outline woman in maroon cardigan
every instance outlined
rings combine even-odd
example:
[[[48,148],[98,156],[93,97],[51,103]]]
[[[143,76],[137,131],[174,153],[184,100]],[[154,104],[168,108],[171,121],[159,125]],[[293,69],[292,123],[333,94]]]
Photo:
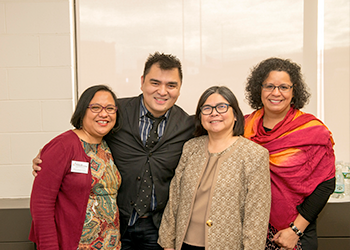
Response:
[[[43,162],[41,166],[42,170],[35,180],[33,186],[30,205],[32,217],[32,225],[29,239],[36,243],[38,250],[59,249],[89,249],[93,247],[108,249],[120,249],[119,213],[116,201],[117,192],[121,182],[120,174],[113,161],[111,153],[103,137],[110,132],[112,133],[120,127],[120,117],[118,113],[118,104],[116,96],[107,86],[97,85],[89,88],[83,93],[79,100],[71,120],[72,124],[75,128],[56,137],[43,148],[41,155]]]

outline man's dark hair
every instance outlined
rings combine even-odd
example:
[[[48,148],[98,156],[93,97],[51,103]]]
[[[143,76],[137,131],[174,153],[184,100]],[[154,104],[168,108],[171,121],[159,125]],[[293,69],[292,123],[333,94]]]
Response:
[[[161,70],[170,70],[176,68],[178,69],[179,75],[181,82],[182,82],[183,75],[182,72],[182,68],[180,60],[175,56],[173,55],[156,52],[152,55],[150,54],[146,61],[143,74],[144,79],[149,72],[153,64],[158,64]]]

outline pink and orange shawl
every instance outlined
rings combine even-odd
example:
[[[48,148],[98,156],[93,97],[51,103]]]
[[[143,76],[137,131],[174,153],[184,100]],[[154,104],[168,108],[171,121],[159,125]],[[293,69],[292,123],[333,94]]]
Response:
[[[260,109],[245,117],[245,137],[263,146],[269,150],[270,156],[271,189],[272,197],[270,219],[270,224],[278,230],[280,230],[288,227],[290,222],[294,221],[298,213],[296,206],[302,203],[306,197],[310,195],[319,184],[334,177],[335,175],[335,158],[333,148],[334,144],[331,133],[325,125],[314,116],[291,107],[285,118],[270,131],[266,133],[263,127],[263,123],[264,108]]]

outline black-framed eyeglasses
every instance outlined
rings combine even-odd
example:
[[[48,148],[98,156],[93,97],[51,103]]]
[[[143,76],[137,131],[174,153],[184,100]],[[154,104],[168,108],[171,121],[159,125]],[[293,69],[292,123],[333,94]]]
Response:
[[[276,86],[272,84],[263,84],[262,87],[266,92],[270,92],[274,91],[275,88],[277,88],[280,92],[285,93],[290,91],[293,87],[293,85],[282,84],[278,86]]]
[[[110,105],[105,106],[105,107],[101,105],[96,103],[97,104],[91,104],[87,107],[92,111],[90,112],[96,113],[100,113],[103,109],[109,114],[114,114],[116,113],[118,108],[116,107],[118,106]]]
[[[226,113],[227,112],[230,105],[226,103],[220,103],[215,106],[207,105],[202,106],[200,109],[201,113],[204,115],[208,115],[212,114],[214,107],[218,114]]]

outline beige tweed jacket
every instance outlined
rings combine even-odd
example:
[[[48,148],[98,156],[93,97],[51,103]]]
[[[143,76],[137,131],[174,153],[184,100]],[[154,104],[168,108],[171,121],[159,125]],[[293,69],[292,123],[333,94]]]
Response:
[[[228,157],[220,157],[218,164],[217,179],[216,183],[212,188],[212,195],[209,206],[210,211],[208,220],[212,222],[212,226],[206,226],[205,245],[205,250],[222,250],[226,249],[233,250],[249,249],[254,250],[264,249],[267,233],[270,209],[271,192],[270,188],[269,155],[267,150],[261,146],[240,136],[228,153]],[[207,148],[208,136],[202,136],[188,141],[184,146],[180,161],[170,185],[169,200],[164,212],[159,232],[158,243],[164,248],[181,249],[189,223],[197,188],[202,177],[203,171],[208,161],[209,154]]]

